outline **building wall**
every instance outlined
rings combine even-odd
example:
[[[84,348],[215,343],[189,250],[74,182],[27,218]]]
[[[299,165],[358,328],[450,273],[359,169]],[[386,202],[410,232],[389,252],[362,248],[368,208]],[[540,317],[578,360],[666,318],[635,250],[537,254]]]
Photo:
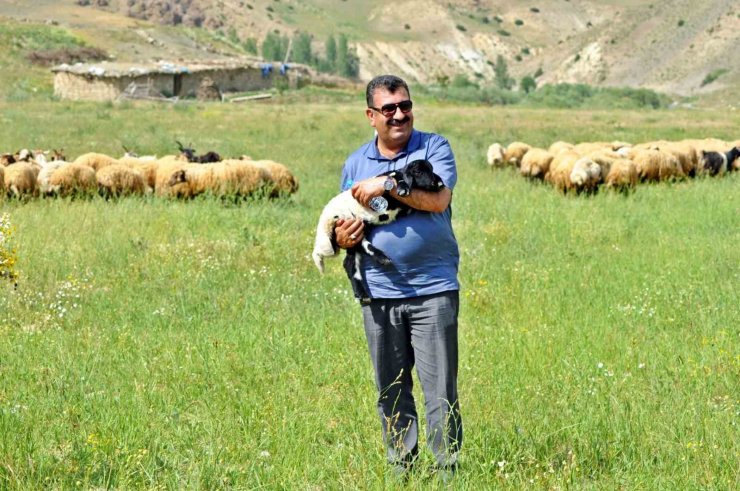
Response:
[[[207,77],[211,79],[218,86],[222,93],[227,92],[241,92],[251,90],[262,90],[271,88],[276,77],[282,77],[279,73],[275,74],[274,70],[264,78],[262,72],[259,68],[243,67],[241,68],[205,70],[194,73],[182,75],[182,87],[178,95],[181,97],[195,97],[202,80]]]
[[[60,98],[74,100],[85,100],[108,101],[117,99],[121,93],[125,91],[131,82],[143,85],[151,84],[153,89],[167,96],[173,95],[173,76],[169,74],[144,75],[137,77],[130,76],[118,77],[102,77],[64,72],[56,72],[54,79],[54,94]]]

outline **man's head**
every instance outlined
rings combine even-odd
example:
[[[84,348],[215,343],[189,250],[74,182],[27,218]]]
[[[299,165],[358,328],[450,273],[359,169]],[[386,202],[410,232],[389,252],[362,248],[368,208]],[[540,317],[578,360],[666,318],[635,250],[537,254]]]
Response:
[[[381,150],[386,149],[396,152],[400,151],[409,140],[413,127],[413,115],[409,89],[405,81],[398,77],[391,75],[383,75],[375,78],[369,82],[366,92],[367,107],[366,114],[371,124],[376,130],[378,134],[379,146]]]

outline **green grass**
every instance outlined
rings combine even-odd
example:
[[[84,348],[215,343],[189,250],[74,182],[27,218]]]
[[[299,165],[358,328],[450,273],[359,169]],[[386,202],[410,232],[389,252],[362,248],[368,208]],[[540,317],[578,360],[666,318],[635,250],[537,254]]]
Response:
[[[336,191],[343,158],[373,134],[363,115],[361,93],[356,102],[309,90],[261,104],[158,106],[146,104],[1,103],[0,149],[64,147],[70,157],[91,150],[119,155],[123,143],[141,153],[173,153],[175,139],[227,155],[245,153],[286,163],[300,179],[301,190],[290,199],[232,204],[209,198],[187,202],[158,199],[0,201],[0,213],[10,214],[18,256],[19,287],[0,284],[0,489],[218,489],[393,488],[384,464],[371,370],[358,308],[338,260],[328,262],[326,276],[320,278],[309,257],[319,210]],[[491,171],[484,161],[489,143],[519,140],[543,147],[553,141],[678,139],[711,136],[734,139],[740,115],[702,111],[569,111],[461,106],[420,98],[415,109],[417,128],[441,132],[450,139],[460,168],[452,221],[461,247],[460,392],[466,434],[455,489],[730,489],[738,487],[740,372],[737,245],[740,241],[739,175],[640,187],[631,195],[562,196],[548,186],[527,183],[511,169]],[[427,450],[407,488],[437,488]]]

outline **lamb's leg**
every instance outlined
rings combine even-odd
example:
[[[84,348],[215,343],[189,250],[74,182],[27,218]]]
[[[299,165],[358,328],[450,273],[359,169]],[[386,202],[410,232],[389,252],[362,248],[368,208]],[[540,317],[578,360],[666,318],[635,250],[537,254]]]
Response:
[[[374,246],[364,237],[360,245],[361,245],[362,250],[369,256],[379,264],[386,266],[392,264],[391,259],[387,257],[383,251],[378,248]]]
[[[363,284],[359,266],[360,258],[359,252],[353,249],[349,249],[343,261],[343,265],[351,284],[355,298],[366,298],[367,294]]]

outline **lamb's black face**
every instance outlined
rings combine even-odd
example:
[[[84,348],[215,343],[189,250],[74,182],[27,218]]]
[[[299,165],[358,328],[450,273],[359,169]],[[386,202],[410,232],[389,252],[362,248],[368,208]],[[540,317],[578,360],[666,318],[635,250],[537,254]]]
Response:
[[[402,180],[411,188],[415,188],[430,191],[439,191],[444,185],[440,177],[434,173],[431,163],[426,160],[415,160],[401,170]]]

